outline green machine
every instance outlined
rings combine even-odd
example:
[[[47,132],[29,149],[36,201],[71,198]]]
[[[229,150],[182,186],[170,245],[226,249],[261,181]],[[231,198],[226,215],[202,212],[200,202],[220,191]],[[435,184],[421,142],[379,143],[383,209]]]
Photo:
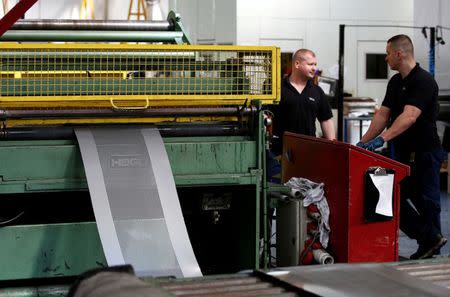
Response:
[[[75,276],[89,269],[107,265],[97,230],[78,144],[74,135],[74,127],[108,125],[150,125],[159,129],[169,158],[190,240],[203,274],[233,273],[245,269],[261,268],[267,264],[267,255],[264,248],[266,230],[265,217],[266,213],[265,148],[264,104],[275,104],[279,97],[279,49],[272,47],[208,46],[189,45],[178,18],[173,13],[167,22],[149,22],[145,32],[135,23],[106,24],[99,21],[84,23],[58,21],[20,22],[1,38],[0,61],[0,204],[0,281],[46,279]],[[66,43],[30,43],[45,40]],[[104,43],[91,43],[99,40]]]

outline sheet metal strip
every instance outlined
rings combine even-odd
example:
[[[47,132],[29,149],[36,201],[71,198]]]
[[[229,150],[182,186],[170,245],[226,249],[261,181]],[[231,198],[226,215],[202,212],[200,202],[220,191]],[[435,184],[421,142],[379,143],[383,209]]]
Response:
[[[124,262],[132,264],[138,276],[167,276],[171,275],[179,277],[196,276],[202,276],[189,241],[169,163],[163,142],[157,128],[121,127],[76,128],[76,134],[79,141],[97,223],[104,228],[98,227],[105,255],[109,265],[116,264],[115,252],[116,247],[103,240],[102,232],[109,234],[114,230],[119,243]],[[98,187],[106,189],[107,201],[104,200],[104,193],[98,196]],[[78,137],[86,130],[92,134],[91,140],[87,137]],[[109,214],[101,211],[105,208],[109,208]],[[96,157],[84,156],[87,154],[96,154]],[[84,146],[93,146],[97,149],[88,148]]]
[[[148,150],[153,170],[153,172],[156,172],[155,179],[157,187],[159,193],[159,197],[164,197],[164,199],[160,199],[169,234],[176,257],[181,269],[183,276],[188,277],[200,276],[202,275],[193,251],[187,232],[186,226],[179,222],[184,222],[172,172],[163,141],[157,129],[147,129],[140,130],[143,136]]]
[[[78,141],[83,161],[85,168],[85,172],[91,197],[91,199],[97,223],[97,226],[103,247],[107,247],[107,251],[104,251],[107,262],[110,266],[117,265],[123,265],[125,262],[121,251],[119,242],[113,221],[106,188],[102,169],[97,148],[93,134],[91,130],[87,128],[77,128],[75,131]]]

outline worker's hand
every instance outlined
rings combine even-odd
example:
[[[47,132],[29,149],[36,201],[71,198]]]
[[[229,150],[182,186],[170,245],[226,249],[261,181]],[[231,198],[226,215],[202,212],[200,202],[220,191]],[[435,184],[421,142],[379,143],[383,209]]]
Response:
[[[385,141],[384,140],[381,136],[378,136],[370,141],[364,144],[363,143],[363,148],[364,148],[370,151],[373,151],[378,148],[382,147]]]
[[[360,141],[355,145],[362,148],[365,148],[365,144],[361,141]]]

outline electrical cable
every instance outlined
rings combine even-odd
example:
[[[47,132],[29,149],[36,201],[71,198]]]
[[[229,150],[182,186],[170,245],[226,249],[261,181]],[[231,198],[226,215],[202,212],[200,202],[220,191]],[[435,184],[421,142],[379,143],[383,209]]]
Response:
[[[3,226],[8,224],[16,220],[22,216],[25,212],[26,211],[23,211],[21,212],[15,216],[9,219],[0,221],[0,226]]]
[[[299,264],[300,262],[301,264],[303,260],[307,253],[312,250],[312,247],[315,242],[319,239],[320,233],[318,232],[313,236],[311,241],[303,250],[300,254]]]
[[[436,26],[436,41],[441,45],[445,45],[445,42],[443,38],[443,31],[442,33],[443,27],[441,26]]]

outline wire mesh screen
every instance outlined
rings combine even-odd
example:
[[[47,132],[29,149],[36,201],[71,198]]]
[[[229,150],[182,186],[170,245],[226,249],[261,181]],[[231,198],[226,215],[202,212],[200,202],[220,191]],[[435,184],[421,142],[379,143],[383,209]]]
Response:
[[[70,46],[47,45],[43,47],[23,47],[4,47],[1,51],[0,67],[1,77],[0,100],[48,100],[54,96],[62,100],[66,97],[80,97],[98,100],[145,98],[188,99],[196,98],[215,99],[268,99],[274,101],[277,97],[277,72],[278,64],[276,48],[263,47],[259,48],[199,46],[165,46],[137,45],[132,47],[123,45],[87,46],[78,45]]]

